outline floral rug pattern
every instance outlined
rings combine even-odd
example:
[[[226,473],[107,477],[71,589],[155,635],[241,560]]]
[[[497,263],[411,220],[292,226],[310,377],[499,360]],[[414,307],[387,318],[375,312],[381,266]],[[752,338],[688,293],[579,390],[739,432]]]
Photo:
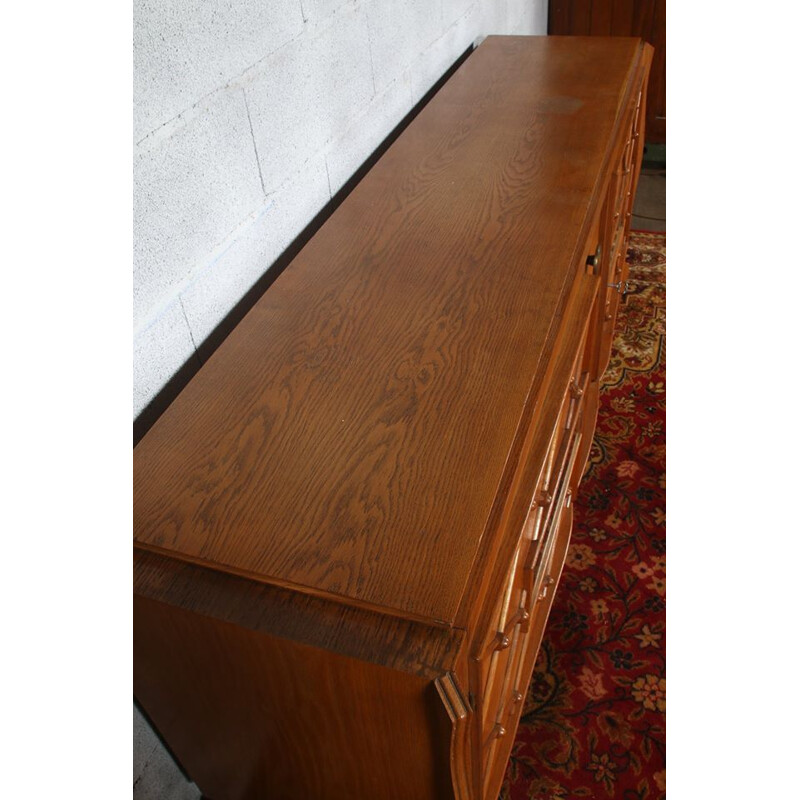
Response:
[[[552,800],[564,798],[659,800],[665,797],[665,267],[666,234],[632,232],[628,252],[630,292],[619,310],[611,360],[602,381],[598,422],[587,469],[576,498],[572,539],[500,795],[501,800]]]

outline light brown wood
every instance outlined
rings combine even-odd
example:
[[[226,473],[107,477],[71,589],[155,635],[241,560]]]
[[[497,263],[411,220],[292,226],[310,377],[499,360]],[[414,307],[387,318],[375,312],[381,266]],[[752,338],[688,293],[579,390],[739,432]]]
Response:
[[[409,127],[220,348],[136,448],[134,517],[137,544],[254,578],[420,618],[453,623],[539,363],[553,341],[551,324],[562,302],[585,219],[638,44],[633,40],[579,40],[571,46],[545,40],[537,48],[513,39],[482,45]],[[598,64],[602,60],[604,81],[613,90],[598,91]]]
[[[630,195],[638,178],[644,91],[652,50],[636,39],[489,37],[394,143],[216,352],[134,450],[134,664],[136,696],[194,780],[211,800],[263,798],[496,798],[569,539],[572,498],[588,455],[618,294],[612,287],[625,246]]]

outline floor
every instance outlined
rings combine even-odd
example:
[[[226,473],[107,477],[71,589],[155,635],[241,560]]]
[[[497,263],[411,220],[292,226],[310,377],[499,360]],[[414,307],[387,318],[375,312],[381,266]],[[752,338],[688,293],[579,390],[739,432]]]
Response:
[[[633,230],[654,231],[666,231],[666,167],[643,168],[641,172],[637,192],[635,199],[631,226]]]

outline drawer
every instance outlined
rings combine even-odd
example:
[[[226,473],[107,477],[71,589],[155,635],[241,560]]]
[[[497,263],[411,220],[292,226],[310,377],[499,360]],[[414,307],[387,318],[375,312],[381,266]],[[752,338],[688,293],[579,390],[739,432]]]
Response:
[[[567,434],[562,441],[558,458],[558,469],[552,483],[553,489],[552,494],[548,493],[548,505],[542,508],[540,512],[543,534],[531,541],[523,571],[523,585],[529,597],[537,599],[547,587],[547,576],[546,569],[552,558],[552,552],[563,508],[571,503],[571,488],[574,482],[574,471],[582,437],[581,428],[583,402],[588,384],[589,373],[583,373],[581,383],[570,383],[570,395]]]
[[[494,614],[493,635],[485,642],[477,664],[477,706],[484,789],[499,777],[494,774],[498,755],[510,744],[506,737],[513,737],[544,624],[555,583],[553,559],[557,541],[563,536],[566,512],[571,527],[570,490],[575,484],[575,471],[582,438],[584,404],[591,373],[590,355],[586,352],[590,326],[587,317],[565,385],[560,388],[561,398],[558,414],[539,475]]]
[[[555,559],[556,546],[570,532],[572,523],[571,490],[575,460],[580,448],[581,436],[580,428],[583,393],[569,392],[565,407],[565,415],[570,424],[560,442],[551,478],[553,493],[547,506],[538,506],[537,514],[541,517],[540,533],[534,541],[522,536],[509,574],[502,608],[496,646],[489,658],[481,717],[484,790],[497,779],[497,751],[506,738],[513,736],[521,711],[528,683],[561,566]],[[588,376],[585,372],[584,387]]]
[[[481,718],[481,753],[484,788],[494,777],[496,751],[513,733],[514,723],[521,712],[525,689],[520,680],[520,667],[529,648],[529,622],[532,611],[533,601],[524,583],[524,560],[530,542],[522,537],[517,549],[507,585],[507,592],[516,607],[515,613],[507,615],[499,646],[491,653]]]
[[[523,622],[529,620],[532,602],[523,584],[523,571],[521,566],[525,556],[525,540],[518,545],[504,594],[503,611],[498,628],[498,635],[488,659],[483,690],[483,699],[481,720],[485,746],[503,734],[499,721],[511,700],[509,680],[518,656]]]
[[[634,166],[636,151],[636,141],[633,129],[633,121],[631,120],[619,162],[615,171],[614,212],[614,218],[617,227],[624,226],[626,215],[632,203],[632,190]]]
[[[507,733],[511,721],[516,719],[525,690],[521,682],[521,666],[532,644],[529,638],[538,600],[546,597],[552,582],[549,570],[552,561],[554,545],[562,522],[563,511],[570,504],[576,458],[580,448],[582,411],[589,373],[582,370],[583,352],[582,347],[576,357],[572,378],[565,393],[558,422],[553,435],[537,489],[512,561],[497,614],[495,634],[482,660],[480,716],[485,767],[491,761],[496,743]]]

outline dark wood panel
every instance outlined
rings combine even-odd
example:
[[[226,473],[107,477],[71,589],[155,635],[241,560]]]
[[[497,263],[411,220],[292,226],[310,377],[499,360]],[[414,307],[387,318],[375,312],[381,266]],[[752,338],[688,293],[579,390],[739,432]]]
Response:
[[[600,36],[609,36],[612,34],[613,2],[597,2],[597,0],[592,0],[591,11],[591,27],[590,31],[591,35]]]
[[[656,0],[651,37],[648,41],[652,43],[654,47],[653,65],[651,71],[651,77],[648,87],[647,96],[648,100],[645,130],[647,140],[653,142],[666,142],[666,24],[665,19],[666,15],[665,0]]]
[[[652,43],[652,33],[655,10],[656,0],[635,0],[632,27],[630,35],[638,35],[650,43]],[[608,0],[598,0],[598,2],[605,2]]]
[[[569,30],[570,24],[571,4],[571,0],[550,0],[548,25],[550,33],[566,31]]]
[[[614,124],[637,43],[633,39],[489,37],[407,129],[206,364],[134,451],[134,524],[137,545],[258,579],[419,619],[454,621],[539,364],[564,295]]]
[[[635,0],[612,0],[611,7],[611,16],[612,20],[611,31],[611,35],[618,36],[628,36],[632,35],[633,27],[633,20]]]
[[[572,0],[570,5],[569,22],[569,35],[590,35],[592,31],[592,8],[593,0]]]

